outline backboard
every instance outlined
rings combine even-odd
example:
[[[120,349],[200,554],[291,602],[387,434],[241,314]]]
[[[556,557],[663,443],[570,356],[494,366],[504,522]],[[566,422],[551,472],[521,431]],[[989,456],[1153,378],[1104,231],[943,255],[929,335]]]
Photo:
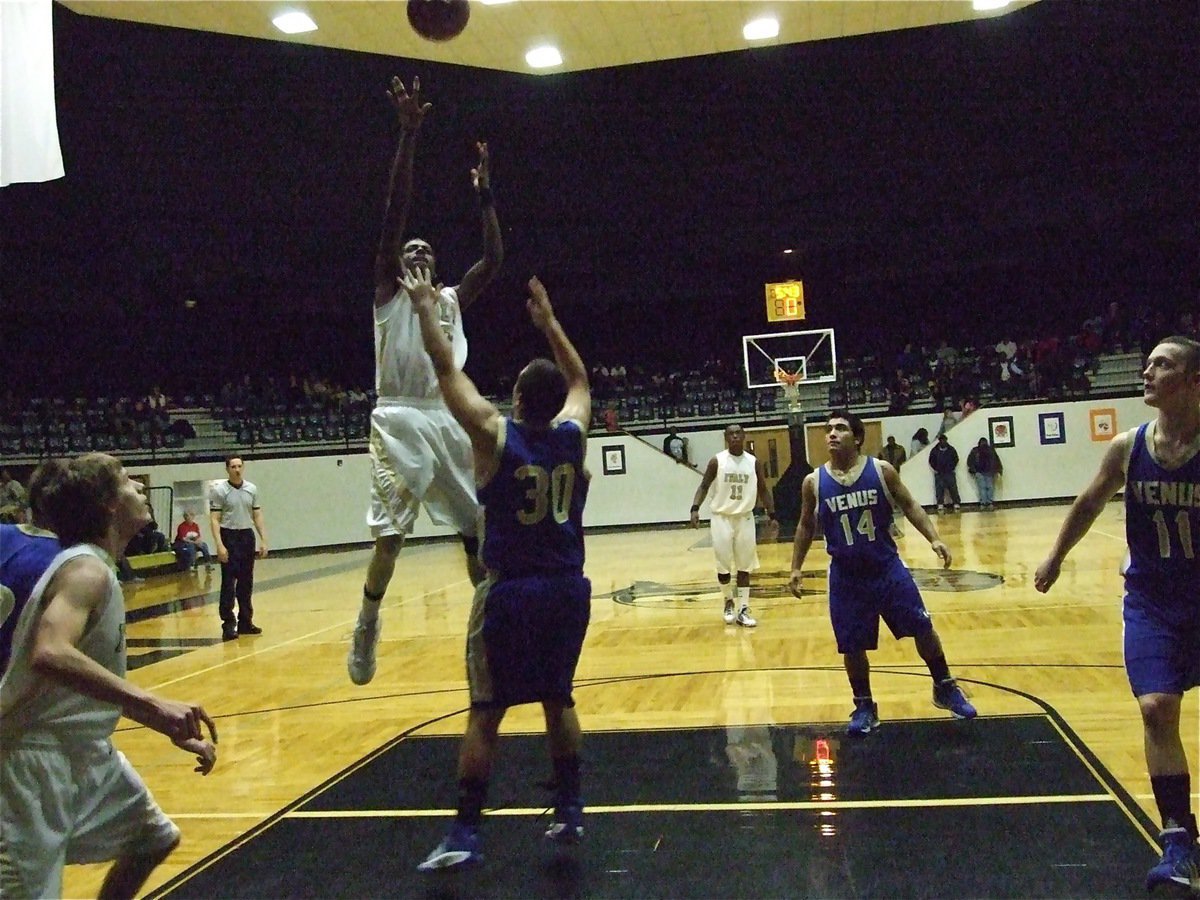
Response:
[[[837,360],[834,329],[814,329],[812,330],[746,335],[742,337],[743,361],[747,387],[753,389],[777,389],[781,386],[775,375],[777,368],[791,374],[802,373],[804,383],[831,383],[837,380]]]

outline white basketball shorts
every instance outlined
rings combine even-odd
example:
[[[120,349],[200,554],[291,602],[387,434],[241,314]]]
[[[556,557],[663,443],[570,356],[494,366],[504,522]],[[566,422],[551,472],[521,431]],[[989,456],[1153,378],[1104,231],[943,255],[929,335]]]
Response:
[[[372,412],[369,447],[372,471],[371,501],[366,521],[375,537],[411,533],[422,504],[435,523],[452,527],[460,534],[472,537],[477,533],[478,506],[474,481],[474,463],[469,437],[443,404],[411,405],[409,401],[381,401]]]
[[[107,862],[129,854],[155,854],[169,850],[179,841],[180,832],[157,805],[140,776],[108,740],[72,745],[48,743],[20,743],[6,748],[0,768],[0,895],[7,897],[61,897],[64,864]]]
[[[760,567],[756,549],[756,530],[754,517],[752,511],[736,516],[713,514],[710,523],[711,540],[719,574],[728,574],[732,571],[753,571]]]

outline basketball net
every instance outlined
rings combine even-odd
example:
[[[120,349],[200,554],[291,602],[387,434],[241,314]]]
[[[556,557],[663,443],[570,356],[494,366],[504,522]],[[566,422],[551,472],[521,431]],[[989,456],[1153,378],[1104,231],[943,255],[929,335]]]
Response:
[[[790,373],[780,367],[776,367],[774,374],[776,380],[779,384],[785,400],[790,418],[799,416],[802,411],[802,404],[799,394],[800,384],[805,380],[802,372]]]

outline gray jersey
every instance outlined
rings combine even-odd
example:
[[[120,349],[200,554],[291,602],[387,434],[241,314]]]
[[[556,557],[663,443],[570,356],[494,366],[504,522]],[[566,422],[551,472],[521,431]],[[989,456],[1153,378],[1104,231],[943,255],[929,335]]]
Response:
[[[257,485],[244,479],[240,486],[233,486],[227,479],[212,485],[209,498],[210,512],[219,513],[220,528],[244,530],[253,528],[253,510],[260,508]]]
[[[95,546],[83,544],[68,548],[57,555],[36,585],[18,620],[9,667],[0,681],[0,722],[5,744],[16,743],[26,734],[50,732],[73,743],[109,739],[121,715],[120,707],[94,699],[36,673],[31,669],[31,655],[38,626],[44,609],[41,599],[52,578],[68,562],[82,556],[91,555],[102,561],[109,570],[107,596],[94,612],[77,646],[78,650],[117,676],[124,677],[126,670],[125,619],[124,595],[106,553]]]

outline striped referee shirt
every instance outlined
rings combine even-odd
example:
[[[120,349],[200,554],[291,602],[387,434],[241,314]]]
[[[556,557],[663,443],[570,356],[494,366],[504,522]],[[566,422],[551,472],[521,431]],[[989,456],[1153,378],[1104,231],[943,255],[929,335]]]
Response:
[[[252,511],[260,508],[257,486],[246,480],[236,487],[227,480],[214,484],[210,492],[210,512],[219,513],[221,529],[244,530],[253,528]]]

